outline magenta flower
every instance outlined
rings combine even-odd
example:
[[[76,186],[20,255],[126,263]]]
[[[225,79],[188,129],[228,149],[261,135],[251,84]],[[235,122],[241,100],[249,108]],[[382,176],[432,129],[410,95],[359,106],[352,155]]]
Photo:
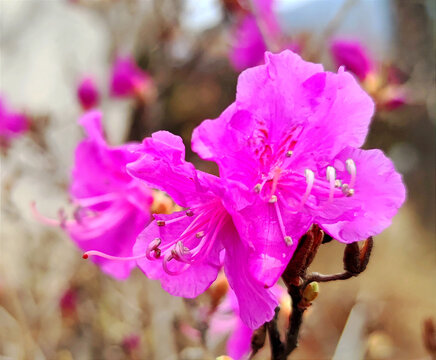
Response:
[[[155,219],[139,236],[133,250],[138,260],[138,265],[150,279],[160,279],[163,288],[172,295],[192,298],[205,291],[216,278],[223,264],[229,282],[239,300],[241,317],[245,324],[251,328],[256,328],[272,318],[277,301],[270,290],[264,288],[263,284],[256,281],[249,269],[246,256],[248,240],[242,241],[233,223],[232,215],[234,200],[230,198],[232,194],[220,178],[196,170],[193,165],[184,161],[185,151],[182,139],[167,132],[161,131],[144,140],[143,147],[139,152],[143,156],[127,166],[129,173],[142,180],[148,186],[162,190],[169,194],[177,204],[186,209],[169,215],[155,215]]]
[[[229,185],[244,184],[245,192],[240,186],[231,191],[242,200],[235,205],[234,223],[249,250],[245,255],[249,263],[251,273],[267,287],[274,285],[291,258],[299,239],[313,223],[319,224],[327,233],[343,243],[355,242],[379,233],[388,226],[405,198],[405,188],[391,161],[379,150],[359,150],[365,139],[374,107],[372,100],[359,86],[351,75],[340,69],[337,74],[323,71],[323,66],[303,61],[298,55],[287,50],[277,55],[266,53],[266,64],[243,71],[238,80],[236,101],[216,120],[206,120],[193,132],[192,147],[203,159],[214,161],[218,164],[221,176]]]
[[[360,42],[351,40],[339,40],[339,39],[332,42],[330,48],[333,58],[337,67],[344,66],[346,70],[352,72],[358,77],[360,81],[364,81],[368,74],[374,71],[374,66],[368,51]]]
[[[263,60],[265,51],[268,50],[267,45],[265,42],[264,35],[270,42],[277,42],[280,32],[280,27],[273,11],[273,0],[253,0],[254,11],[256,15],[248,13],[243,14],[234,28],[232,32],[232,46],[229,57],[233,67],[238,71],[261,64]],[[263,31],[259,28],[260,25]]]
[[[97,87],[93,78],[89,77],[84,77],[81,81],[77,89],[77,96],[81,105],[84,110],[88,110],[97,106],[99,102],[99,93]]]
[[[27,118],[24,114],[18,113],[10,109],[4,97],[0,96],[0,146],[7,147],[14,138],[18,137],[29,129],[29,122]]]
[[[110,89],[111,89],[111,95],[115,97],[125,97],[142,96],[147,89],[151,86],[152,81],[150,75],[142,69],[138,67],[133,57],[128,56],[124,57],[117,57],[113,65]]]
[[[97,111],[92,111],[85,114],[79,121],[87,133],[87,137],[77,146],[70,190],[72,201],[76,208],[74,215],[74,220],[66,220],[62,213],[59,222],[47,219],[43,220],[47,223],[53,225],[59,225],[65,230],[80,249],[84,251],[92,250],[90,254],[104,252],[107,257],[92,257],[92,259],[103,271],[117,279],[124,279],[128,277],[132,268],[136,266],[135,260],[114,261],[113,257],[127,257],[132,256],[132,249],[137,236],[150,220],[150,207],[153,200],[150,190],[139,181],[130,177],[127,173],[125,167],[128,162],[134,161],[137,157],[132,151],[140,144],[130,144],[114,147],[109,146],[104,139],[101,121],[101,113]]]

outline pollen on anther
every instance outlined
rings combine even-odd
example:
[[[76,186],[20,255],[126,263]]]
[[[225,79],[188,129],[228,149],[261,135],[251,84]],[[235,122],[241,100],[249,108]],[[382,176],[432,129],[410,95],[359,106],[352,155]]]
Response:
[[[196,233],[196,237],[199,238],[203,237],[204,235],[204,231],[200,231]]]
[[[261,184],[256,184],[254,188],[254,190],[257,194],[258,193],[260,192],[262,187]]]
[[[194,214],[194,212],[190,209],[189,208],[186,212],[186,214],[188,217],[192,217]]]
[[[336,179],[335,182],[335,187],[337,188],[341,188],[342,186],[342,181],[338,179]]]
[[[287,151],[286,153],[286,157],[291,157],[293,155],[293,151],[289,150],[291,151]]]
[[[277,197],[276,195],[272,195],[270,199],[269,198],[269,203],[270,203],[272,204],[277,202]]]
[[[292,246],[293,245],[293,241],[291,236],[285,236],[284,239],[285,243],[289,246]]]
[[[165,226],[165,221],[163,220],[157,220],[156,222],[158,226]]]
[[[353,196],[355,192],[354,189],[351,188],[351,190],[350,188],[346,194],[347,197],[349,197]]]

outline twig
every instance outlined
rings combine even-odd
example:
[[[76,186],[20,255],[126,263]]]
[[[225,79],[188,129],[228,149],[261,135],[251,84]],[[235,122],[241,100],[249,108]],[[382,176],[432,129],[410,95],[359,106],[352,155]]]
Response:
[[[277,325],[277,319],[280,308],[276,306],[274,318],[271,321],[267,323],[267,326],[269,337],[271,349],[271,360],[285,360],[286,358],[284,351],[284,345],[281,340]]]
[[[345,272],[334,274],[332,274],[326,275],[315,272],[312,273],[307,276],[303,286],[303,290],[309,283],[314,282],[326,282],[340,280],[345,280],[358,275],[347,271],[343,271]]]
[[[264,345],[265,344],[267,328],[267,324],[264,324],[258,329],[254,332],[251,341],[251,349],[252,349],[251,353],[248,360],[252,360],[253,358]]]
[[[300,287],[292,285],[289,288],[289,294],[292,299],[292,311],[289,317],[289,327],[286,336],[286,347],[285,351],[286,357],[293,351],[297,348],[298,342],[299,332],[302,324],[303,314],[306,309],[305,307],[300,307],[299,305],[302,299],[302,295]]]

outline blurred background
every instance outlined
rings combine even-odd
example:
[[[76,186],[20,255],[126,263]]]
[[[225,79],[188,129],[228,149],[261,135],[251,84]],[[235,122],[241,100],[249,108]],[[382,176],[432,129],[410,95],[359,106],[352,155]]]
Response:
[[[216,173],[215,165],[201,161],[188,149],[192,130],[204,119],[217,117],[235,98],[237,77],[241,69],[230,59],[236,45],[238,22],[251,11],[236,0],[34,0],[0,0],[0,94],[10,108],[26,117],[28,126],[22,135],[3,141],[1,159],[0,323],[0,359],[212,359],[225,353],[226,337],[208,334],[198,323],[198,311],[210,301],[208,293],[193,302],[173,297],[161,290],[159,282],[148,280],[137,268],[126,281],[115,281],[90,262],[82,261],[80,252],[61,229],[47,227],[35,220],[29,205],[35,200],[41,213],[54,218],[60,208],[68,204],[68,190],[75,146],[84,136],[77,122],[84,109],[77,97],[77,89],[83,77],[90,76],[99,92],[99,108],[104,112],[104,125],[109,142],[115,145],[130,140],[138,140],[161,128],[182,136],[187,146],[187,159],[203,170]],[[408,200],[394,219],[392,226],[376,238],[374,251],[367,270],[360,276],[347,281],[322,284],[319,296],[305,316],[300,344],[292,359],[430,359],[423,340],[423,321],[436,315],[435,165],[436,92],[435,87],[435,2],[421,0],[275,0],[272,8],[281,30],[281,48],[292,47],[308,60],[322,62],[327,70],[337,70],[329,45],[334,38],[344,38],[360,42],[366,49],[387,88],[362,81],[362,85],[376,98],[378,107],[365,147],[382,149],[390,156],[407,184]],[[131,55],[141,69],[147,72],[152,80],[141,95],[114,96],[109,89],[113,63],[120,54]],[[322,246],[311,270],[332,274],[342,269],[343,245],[333,241]],[[386,97],[397,90],[401,90],[401,100],[390,106]],[[267,348],[256,358],[267,359],[269,355]]]

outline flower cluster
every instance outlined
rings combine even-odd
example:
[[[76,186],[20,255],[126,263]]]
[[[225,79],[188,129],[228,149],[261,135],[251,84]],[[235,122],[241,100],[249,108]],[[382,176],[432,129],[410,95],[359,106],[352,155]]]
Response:
[[[107,146],[102,136],[98,113],[92,112],[81,119],[89,137],[77,149],[72,194],[80,209],[85,208],[73,224],[66,223],[65,228],[82,248],[87,251],[84,256],[98,255],[104,269],[119,278],[124,278],[135,264],[151,279],[158,279],[166,291],[175,296],[195,297],[208,289],[223,267],[238,304],[237,311],[244,324],[254,330],[273,317],[278,301],[274,288],[296,249],[300,238],[315,223],[339,242],[351,243],[376,235],[386,228],[405,199],[405,188],[391,161],[380,150],[361,150],[375,108],[372,100],[360,87],[352,75],[340,68],[338,73],[325,72],[321,65],[306,62],[293,52],[286,50],[279,54],[265,53],[265,64],[243,71],[238,80],[236,100],[217,119],[204,121],[192,134],[192,148],[201,158],[215,162],[219,168],[219,177],[198,170],[185,159],[185,148],[181,138],[165,131],[159,131],[139,144],[131,144],[114,148]],[[145,227],[149,214],[150,194],[147,188],[159,189],[169,195],[181,209],[171,214],[156,214],[153,221]]]
[[[139,67],[132,56],[117,56],[112,66],[109,88],[110,95],[115,98],[133,98],[145,103],[154,99],[155,93],[154,83],[151,75]],[[92,76],[87,75],[81,78],[76,91],[77,98],[83,110],[89,110],[98,106],[100,101],[100,95],[97,84]]]

